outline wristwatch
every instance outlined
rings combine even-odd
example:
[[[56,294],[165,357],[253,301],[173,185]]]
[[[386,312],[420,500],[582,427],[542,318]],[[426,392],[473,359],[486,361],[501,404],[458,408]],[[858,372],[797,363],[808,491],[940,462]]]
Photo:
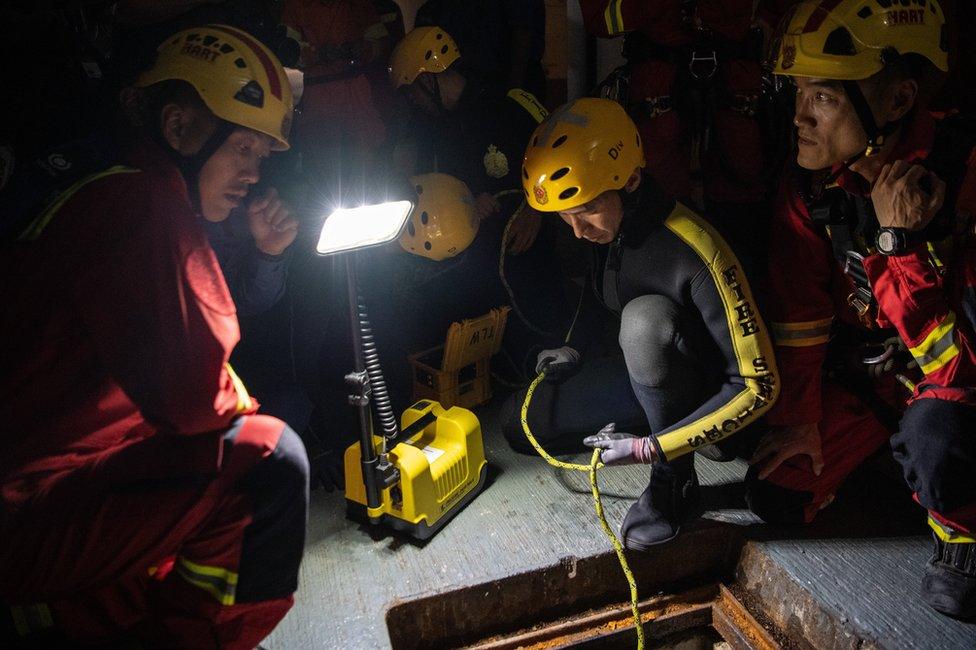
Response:
[[[908,246],[908,235],[906,230],[902,228],[888,227],[883,227],[878,230],[875,240],[877,251],[882,254],[888,256],[904,254],[907,250]]]

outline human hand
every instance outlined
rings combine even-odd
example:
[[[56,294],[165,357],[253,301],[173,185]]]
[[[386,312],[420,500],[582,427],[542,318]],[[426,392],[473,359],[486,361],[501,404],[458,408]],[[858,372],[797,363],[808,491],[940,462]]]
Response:
[[[899,160],[883,166],[872,188],[871,197],[879,225],[883,227],[901,228],[910,231],[916,232],[923,229],[942,207],[945,197],[946,185],[938,176],[919,165]]]
[[[750,460],[750,465],[757,466],[759,473],[757,477],[761,480],[765,479],[785,461],[799,455],[805,455],[810,457],[814,474],[819,476],[823,468],[821,441],[818,423],[810,424],[773,427],[764,435]]]
[[[545,370],[549,376],[556,376],[568,373],[575,369],[580,363],[580,353],[572,347],[564,346],[559,348],[542,350],[537,356],[537,361],[535,369],[537,374]]]
[[[615,431],[615,423],[609,423],[596,434],[588,437],[583,440],[584,445],[597,449],[601,449],[600,460],[605,465],[651,464],[657,459],[648,437]]]
[[[484,220],[491,217],[500,211],[500,204],[494,196],[486,192],[483,192],[475,197],[475,211],[479,220]]]
[[[527,206],[516,213],[509,228],[506,243],[506,253],[517,255],[525,252],[532,246],[541,228],[543,215]]]
[[[298,221],[291,215],[291,211],[280,199],[276,189],[271,188],[262,196],[249,203],[247,210],[250,230],[258,250],[268,255],[281,255],[296,238],[298,227]]]

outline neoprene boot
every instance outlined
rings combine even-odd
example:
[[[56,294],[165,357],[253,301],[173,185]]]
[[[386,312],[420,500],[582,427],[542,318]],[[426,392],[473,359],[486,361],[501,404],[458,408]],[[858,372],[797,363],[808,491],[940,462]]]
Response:
[[[976,620],[976,543],[948,543],[933,534],[935,545],[934,554],[927,564],[922,582],[922,596],[926,603],[934,609],[950,617],[966,621]]]
[[[653,466],[649,486],[629,510],[621,527],[621,534],[626,548],[638,551],[649,551],[653,546],[673,540],[679,533],[681,525],[699,517],[703,513],[698,478],[694,468],[694,454],[690,454],[670,463],[658,463]]]

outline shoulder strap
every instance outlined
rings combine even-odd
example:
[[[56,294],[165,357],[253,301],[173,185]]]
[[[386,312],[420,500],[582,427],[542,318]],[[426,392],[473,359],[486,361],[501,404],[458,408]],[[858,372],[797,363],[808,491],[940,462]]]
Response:
[[[17,238],[17,242],[29,242],[37,240],[43,231],[50,223],[57,212],[68,200],[86,185],[105,177],[117,174],[138,172],[138,169],[121,165],[117,165],[104,170],[87,176],[81,179],[59,195],[51,204],[29,223]]]
[[[527,112],[537,124],[542,122],[548,116],[548,112],[545,108],[533,94],[525,90],[518,88],[513,88],[508,91],[507,96],[513,100]]]

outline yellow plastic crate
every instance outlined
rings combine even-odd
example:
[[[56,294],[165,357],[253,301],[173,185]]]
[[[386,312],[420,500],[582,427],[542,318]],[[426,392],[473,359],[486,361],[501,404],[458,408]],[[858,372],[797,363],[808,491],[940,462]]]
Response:
[[[413,354],[408,357],[413,373],[413,400],[429,399],[437,401],[446,409],[456,405],[467,408],[486,403],[491,398],[490,373],[490,357],[499,352],[510,307],[501,306],[480,317],[451,324],[444,345]]]

